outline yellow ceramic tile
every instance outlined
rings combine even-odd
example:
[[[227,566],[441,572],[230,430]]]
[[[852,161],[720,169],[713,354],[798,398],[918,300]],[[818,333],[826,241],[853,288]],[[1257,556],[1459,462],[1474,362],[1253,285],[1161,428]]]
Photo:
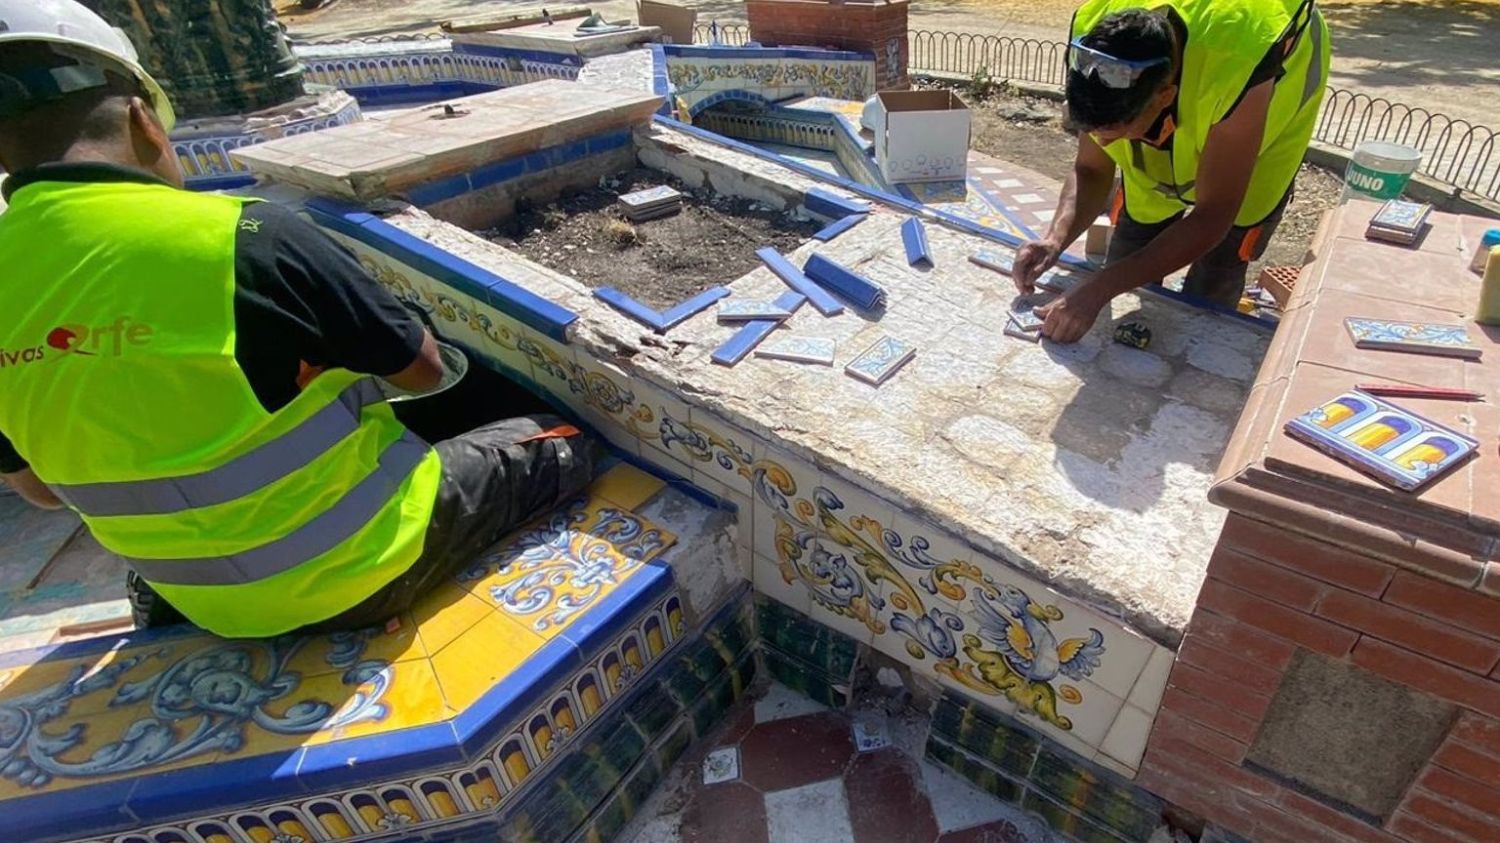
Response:
[[[304,684],[305,696],[332,704],[335,710],[328,723],[305,741],[307,746],[383,733],[432,724],[451,718],[455,712],[446,703],[432,664],[425,658],[395,663],[355,688],[335,681],[338,676],[324,675]]]
[[[611,468],[595,480],[588,490],[591,497],[601,498],[627,510],[633,510],[648,500],[665,486],[664,481],[632,465],[621,463]]]
[[[69,717],[85,716],[105,711],[123,684],[141,681],[161,673],[183,658],[200,650],[222,645],[224,641],[205,634],[163,643],[95,654],[89,656],[0,669],[0,702],[25,708],[39,704],[40,698],[45,697],[54,704],[65,706]]]
[[[489,603],[473,595],[456,583],[449,582],[442,585],[418,602],[412,613],[412,620],[429,656],[438,653],[460,635],[472,627],[482,618],[492,613],[493,609]]]
[[[402,616],[396,627],[375,628],[354,632],[327,634],[307,637],[296,644],[297,650],[287,664],[287,669],[295,671],[305,678],[331,672],[342,672],[358,661],[380,661],[392,663],[425,656],[427,652],[419,637],[417,627],[409,617]]]
[[[543,639],[516,622],[499,614],[490,613],[430,659],[448,706],[455,710],[463,710],[506,677],[543,645]]]
[[[0,778],[0,801],[23,796],[54,792],[116,780],[207,764],[214,760],[219,748],[208,742],[202,742],[201,751],[192,754],[193,733],[199,722],[197,717],[165,722],[138,706],[108,710],[83,717],[66,715],[44,724],[33,722],[24,726],[51,737],[59,737],[78,727],[81,739],[77,744],[60,751],[38,746],[31,740],[20,738],[20,746],[36,747],[28,751],[45,753],[50,768],[78,767],[92,762],[98,769],[87,774],[72,775],[52,773],[51,781],[41,786],[24,785],[11,778]],[[95,755],[110,746],[131,743],[130,730],[137,722],[149,718],[164,724],[172,733],[171,743],[189,751],[173,761],[111,772],[107,761],[101,763],[95,760]],[[23,751],[18,758],[27,759],[27,751]],[[105,752],[99,757],[107,758],[111,753]]]
[[[595,497],[589,499],[582,509],[575,513],[572,529],[606,541],[625,557],[641,562],[647,562],[659,556],[676,543],[677,537],[648,519],[628,511],[624,512],[612,501]]]

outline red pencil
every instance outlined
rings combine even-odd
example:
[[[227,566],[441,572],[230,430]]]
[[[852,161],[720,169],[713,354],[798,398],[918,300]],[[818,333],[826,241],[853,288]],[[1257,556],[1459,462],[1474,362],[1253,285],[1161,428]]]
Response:
[[[1356,389],[1375,396],[1468,401],[1484,401],[1483,394],[1475,391],[1453,388],[1433,387],[1395,384],[1359,384]]]

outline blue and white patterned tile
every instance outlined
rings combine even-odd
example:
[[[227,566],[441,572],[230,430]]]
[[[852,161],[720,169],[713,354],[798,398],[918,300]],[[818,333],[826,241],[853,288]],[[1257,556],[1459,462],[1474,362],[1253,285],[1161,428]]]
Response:
[[[691,464],[694,481],[716,481],[747,500],[754,499],[754,438],[724,421],[714,414],[698,407],[691,407],[686,416],[668,415],[661,420],[660,443],[666,452]]]
[[[805,615],[811,614],[811,594],[794,576],[789,582],[777,561],[760,554],[752,554],[752,581],[755,591],[773,599]]]
[[[533,378],[531,360],[521,348],[522,341],[529,337],[529,332],[515,319],[500,312],[488,304],[473,300],[469,326],[476,339],[476,350],[508,369],[529,380]]]
[[[559,343],[547,337],[528,332],[518,343],[518,348],[527,358],[531,366],[533,381],[537,386],[571,407],[586,407],[586,402],[574,397],[573,383],[577,378],[574,346]]]

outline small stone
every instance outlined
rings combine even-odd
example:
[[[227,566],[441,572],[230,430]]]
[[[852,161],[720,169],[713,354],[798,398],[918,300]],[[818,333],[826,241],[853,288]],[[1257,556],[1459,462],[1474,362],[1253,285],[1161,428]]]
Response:
[[[899,688],[904,684],[898,671],[890,667],[882,667],[877,671],[876,678],[878,683],[885,687],[892,688]]]

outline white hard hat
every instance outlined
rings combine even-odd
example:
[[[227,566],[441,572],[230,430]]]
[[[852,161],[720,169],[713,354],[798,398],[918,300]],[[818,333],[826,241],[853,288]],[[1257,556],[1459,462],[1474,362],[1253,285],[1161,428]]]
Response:
[[[97,71],[109,70],[134,78],[149,96],[151,105],[168,132],[175,124],[175,112],[161,87],[139,64],[136,50],[124,33],[108,24],[104,19],[74,0],[0,0],[0,49],[11,42],[45,42],[51,45],[54,52],[79,62],[78,66],[49,69],[52,94],[62,94],[103,85],[103,78]]]

